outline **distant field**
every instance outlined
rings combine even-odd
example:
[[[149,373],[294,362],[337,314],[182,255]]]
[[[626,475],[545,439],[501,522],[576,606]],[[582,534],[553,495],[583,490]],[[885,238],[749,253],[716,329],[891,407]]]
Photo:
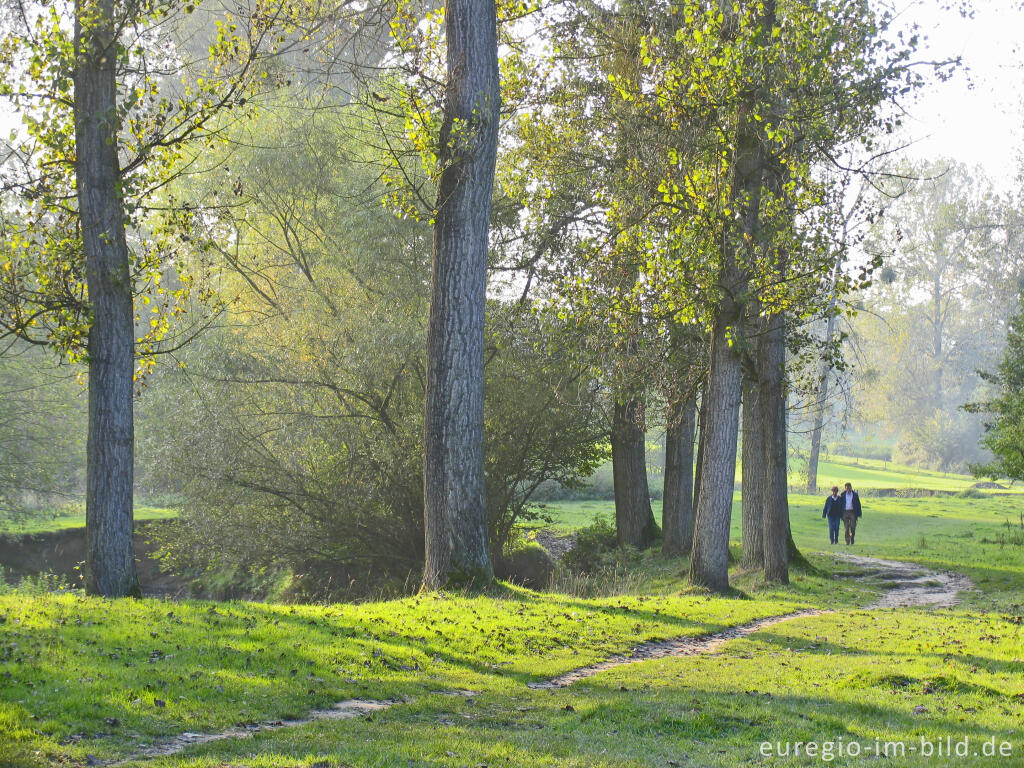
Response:
[[[938,472],[881,460],[832,455],[824,458],[819,462],[818,487],[826,489],[834,484],[841,486],[846,482],[852,482],[856,488],[908,488],[959,491],[973,486],[979,480],[971,475]],[[611,463],[607,462],[597,469],[590,481],[595,487],[608,493],[612,487]],[[648,478],[652,488],[661,488],[663,482],[662,471],[658,456],[648,453]],[[789,480],[791,488],[803,488],[806,484],[806,470],[795,461],[791,461]],[[736,480],[740,480],[741,468],[737,466]],[[1007,489],[1024,493],[1024,489]]]
[[[85,527],[85,512],[84,505],[75,504],[60,508],[39,511],[12,519],[0,517],[0,535],[20,535],[50,532],[72,528]],[[170,519],[178,516],[178,509],[143,505],[135,507],[134,516],[136,521]]]
[[[846,482],[850,482],[857,488],[913,488],[933,490],[962,490],[974,485],[978,479],[968,475],[936,472],[879,460],[836,456],[819,462],[818,487],[827,488],[834,484],[841,487]],[[791,471],[790,484],[799,487],[803,486],[805,481],[804,474]]]
[[[960,491],[973,487],[977,479],[969,475],[936,472],[879,460],[836,456],[819,462],[818,484],[824,498],[827,488],[834,484],[842,487],[845,482],[851,482],[855,488],[864,490],[868,498],[872,489],[908,489]],[[614,504],[610,499],[574,501],[547,502],[542,505],[542,512],[550,518],[555,529],[574,530],[591,523],[597,514],[614,519]],[[1002,502],[992,502],[997,508],[1002,504],[1015,507],[1017,497],[1024,493],[1023,488],[1009,488],[998,493],[1011,498]],[[790,495],[794,511],[802,507],[811,507],[817,505],[817,497]],[[790,476],[791,487],[803,487],[805,479],[802,473],[792,472]],[[660,518],[661,501],[653,500],[652,507],[656,517]],[[652,488],[660,488],[661,478],[650,478]],[[934,506],[937,501],[927,500],[924,504]],[[1016,513],[1007,512],[1009,516],[1016,518]]]

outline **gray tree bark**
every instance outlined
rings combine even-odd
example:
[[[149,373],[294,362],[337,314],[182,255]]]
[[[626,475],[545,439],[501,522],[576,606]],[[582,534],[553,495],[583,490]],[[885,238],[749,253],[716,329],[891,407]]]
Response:
[[[742,568],[749,570],[760,570],[764,563],[764,515],[766,466],[762,433],[762,411],[759,395],[759,384],[755,375],[745,373],[743,383],[742,428],[742,458],[741,462],[742,482],[741,496]]]
[[[646,547],[657,537],[657,528],[651,507],[646,468],[645,433],[641,426],[642,420],[642,404],[636,400],[629,400],[623,403],[615,402],[611,437],[617,537],[620,546]]]
[[[693,494],[693,507],[694,513],[699,505],[699,492],[704,464],[705,440],[707,416],[706,382],[701,385],[700,406],[698,410],[697,438],[697,452],[695,466],[695,474]]]
[[[441,172],[435,216],[431,303],[428,326],[424,446],[425,542],[424,588],[437,589],[450,585],[487,585],[494,577],[488,546],[484,483],[483,432],[484,378],[484,326],[489,223],[496,154],[500,104],[495,7],[493,0],[447,0],[445,17],[447,52],[447,80],[439,159]]]
[[[91,3],[84,0],[76,5],[75,28],[76,69],[73,76],[77,199],[92,321],[87,342],[89,384],[86,489],[86,533],[87,543],[85,585],[89,593],[112,597],[140,594],[133,549],[133,410],[134,344],[133,296],[126,239],[118,150],[117,86],[116,80],[117,46],[113,6],[110,0]]]
[[[695,527],[689,577],[693,583],[722,593],[728,589],[728,549],[735,475],[739,409],[741,398],[741,374],[739,357],[728,338],[733,329],[727,317],[716,318],[712,337],[711,367],[706,396],[708,402],[699,490],[699,501],[695,518]]]
[[[691,396],[681,401],[670,404],[665,442],[666,450],[663,502],[662,531],[663,539],[662,552],[665,556],[674,557],[689,554],[692,550],[693,528],[693,493],[694,479],[693,468],[696,419],[696,404]]]
[[[820,461],[821,443],[824,424],[824,404],[827,400],[830,375],[830,368],[827,363],[822,365],[822,372],[819,379],[817,401],[814,419],[812,426],[806,483],[806,493],[815,495],[818,491],[817,481]]]
[[[761,411],[763,416],[762,435],[765,463],[763,536],[764,540],[764,576],[768,582],[788,583],[789,544],[790,538],[788,497],[787,444],[786,424],[787,420],[785,381],[785,335],[784,318],[781,313],[774,313],[767,318],[766,329],[760,344]]]
[[[709,402],[705,452],[695,524],[694,546],[689,575],[693,583],[720,592],[728,590],[728,555],[741,394],[741,364],[736,336],[742,335],[743,298],[748,286],[748,273],[738,257],[745,253],[749,257],[760,237],[760,207],[764,174],[764,153],[761,122],[754,116],[765,94],[752,85],[743,94],[738,107],[736,136],[729,199],[739,215],[736,223],[727,222],[723,226],[718,284],[723,294],[713,326],[711,346],[711,363],[707,391]],[[762,29],[761,46],[771,46],[776,17],[776,0],[765,0],[757,23]]]

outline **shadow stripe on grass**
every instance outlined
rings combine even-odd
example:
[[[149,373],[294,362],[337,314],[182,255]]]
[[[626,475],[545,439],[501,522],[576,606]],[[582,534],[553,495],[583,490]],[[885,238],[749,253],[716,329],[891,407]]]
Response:
[[[861,577],[883,580],[889,588],[880,600],[869,606],[869,610],[912,607],[949,607],[956,604],[958,591],[974,588],[969,578],[956,572],[938,572],[913,563],[837,553],[836,558],[859,567]],[[537,690],[551,690],[564,688],[605,671],[625,665],[663,658],[687,656],[711,653],[728,641],[753,634],[771,626],[796,619],[836,613],[825,609],[804,609],[788,613],[766,617],[714,633],[647,642],[637,646],[627,655],[620,654],[543,681],[527,683],[527,687]],[[301,726],[319,721],[349,719],[371,715],[400,703],[396,700],[348,699],[325,709],[312,710],[304,718],[271,721],[236,727],[217,733],[184,733],[164,742],[138,750],[127,758],[102,764],[111,768],[137,761],[175,755],[195,745],[230,739],[249,737],[264,731]],[[466,690],[444,690],[437,694],[473,697],[478,692]]]

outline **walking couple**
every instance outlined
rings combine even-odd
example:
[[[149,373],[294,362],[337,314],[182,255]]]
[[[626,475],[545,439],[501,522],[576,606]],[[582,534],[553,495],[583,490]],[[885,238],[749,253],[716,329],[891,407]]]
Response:
[[[858,493],[852,489],[852,484],[848,482],[845,485],[845,491],[840,495],[838,486],[832,487],[830,496],[826,498],[822,517],[828,519],[830,544],[838,544],[840,521],[844,524],[845,541],[848,546],[854,543],[858,517],[862,516],[861,502]]]

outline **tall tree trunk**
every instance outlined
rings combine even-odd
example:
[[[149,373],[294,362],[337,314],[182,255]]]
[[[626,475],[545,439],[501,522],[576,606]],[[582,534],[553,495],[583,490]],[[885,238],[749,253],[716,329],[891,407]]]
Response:
[[[745,371],[743,382],[741,484],[741,498],[742,567],[747,570],[761,570],[764,562],[764,539],[765,469],[766,465],[762,435],[762,409],[759,397],[759,384],[755,375]]]
[[[439,160],[441,171],[435,218],[431,303],[428,326],[424,452],[425,551],[424,588],[437,589],[452,584],[486,585],[494,578],[488,547],[483,464],[484,328],[489,221],[495,165],[500,101],[494,0],[446,0],[445,11],[447,54],[447,81]]]
[[[734,492],[739,408],[741,399],[741,373],[739,356],[728,337],[732,329],[721,315],[715,322],[712,337],[710,374],[705,395],[708,403],[699,491],[699,504],[697,508],[689,578],[694,583],[722,593],[728,589],[728,555],[733,490]]]
[[[665,443],[666,451],[663,502],[662,531],[663,539],[662,554],[671,557],[689,554],[692,548],[693,530],[693,490],[694,482],[693,467],[696,418],[696,405],[693,397],[688,397],[679,402],[670,403]]]
[[[760,346],[761,412],[763,416],[762,429],[763,451],[765,458],[764,523],[764,578],[769,582],[788,583],[789,543],[790,538],[788,496],[785,370],[785,331],[783,314],[776,312],[769,316]]]
[[[934,397],[935,405],[935,410],[940,411],[944,409],[944,393],[943,384],[944,362],[944,314],[942,305],[944,293],[942,281],[946,261],[940,256],[933,274],[933,295],[932,299],[933,307],[933,357],[935,365]]]
[[[646,467],[645,432],[642,428],[642,404],[636,400],[629,400],[623,403],[615,402],[611,437],[617,537],[620,546],[645,547],[657,537],[657,528],[651,507]]]
[[[824,405],[818,405],[816,409],[810,439],[810,447],[806,483],[806,491],[809,495],[818,493],[817,481],[820,461],[821,443],[824,424]],[[829,380],[831,371],[829,367],[823,365],[823,371],[819,380],[818,395],[818,403],[824,403],[828,395]]]
[[[749,258],[760,239],[760,207],[764,174],[763,126],[757,113],[766,83],[752,84],[743,93],[739,103],[729,198],[739,220],[723,224],[718,282],[723,295],[714,321],[711,344],[711,363],[707,393],[709,403],[704,462],[700,482],[700,498],[696,513],[694,543],[689,576],[693,583],[721,592],[728,590],[728,553],[741,397],[741,362],[734,335],[742,334],[743,298],[748,286],[749,275],[737,256],[744,252]],[[764,0],[758,21],[763,33],[760,37],[762,47],[772,45],[776,14],[776,0]]]
[[[133,296],[126,239],[118,151],[118,133],[116,68],[117,58],[114,16],[112,0],[82,1],[76,6],[74,96],[77,196],[92,322],[87,341],[89,380],[86,491],[86,588],[89,593],[115,597],[140,594],[133,548],[133,400],[134,350]]]
[[[695,475],[693,493],[693,503],[692,507],[695,512],[699,505],[701,477],[703,473],[708,400],[706,396],[706,380],[701,384],[700,405],[698,412],[697,437],[697,450],[695,466]]]

